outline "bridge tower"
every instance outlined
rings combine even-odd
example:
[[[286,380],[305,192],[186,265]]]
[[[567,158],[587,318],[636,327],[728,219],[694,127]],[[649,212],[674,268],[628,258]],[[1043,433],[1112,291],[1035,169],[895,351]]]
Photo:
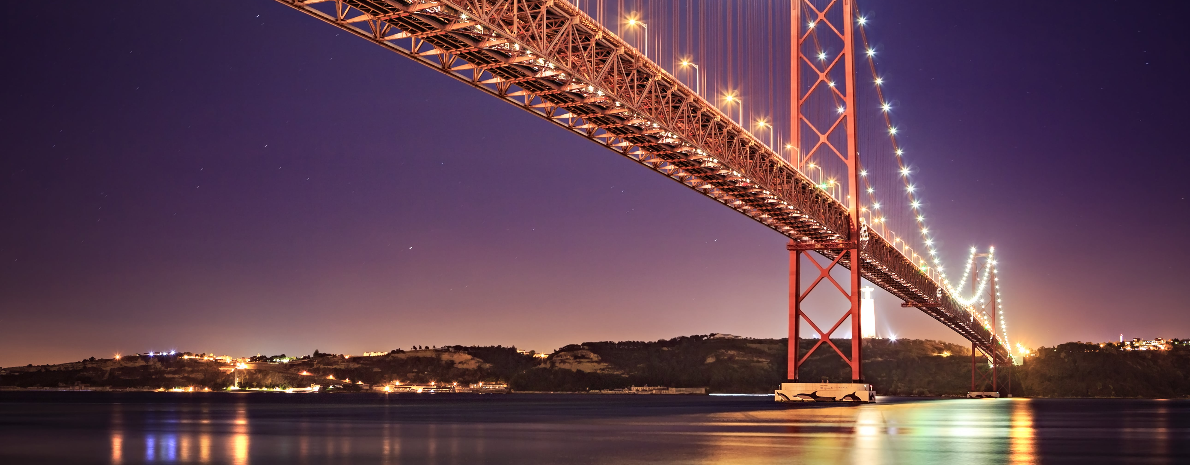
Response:
[[[844,185],[845,198],[841,199],[849,213],[850,226],[846,237],[832,243],[791,240],[787,246],[790,260],[788,362],[787,380],[776,393],[777,401],[848,401],[873,402],[875,398],[871,385],[864,383],[862,368],[860,249],[862,228],[860,224],[859,179],[861,169],[858,153],[856,89],[856,12],[854,0],[823,2],[811,0],[793,0],[790,13],[791,29],[790,83],[791,137],[790,162],[802,172],[828,164],[845,173]],[[813,353],[824,345],[829,346],[851,369],[851,383],[809,382],[801,378],[801,368]],[[817,289],[821,292],[839,292],[849,303],[848,308],[836,322],[825,329],[804,312],[803,301]],[[849,350],[840,349],[830,337],[845,323],[849,324],[851,337]],[[804,353],[800,349],[800,339],[803,321],[817,334],[817,342]],[[803,263],[810,263],[819,275],[804,288],[800,276]],[[850,279],[843,285],[832,274],[839,267],[846,268]],[[824,268],[813,255],[825,257],[829,262]]]
[[[994,256],[994,248],[990,248],[988,253],[972,254],[973,263],[971,272],[972,276],[978,276],[983,269],[990,281],[990,286],[983,282],[977,286],[975,278],[971,280],[972,295],[977,305],[976,309],[984,312],[990,321],[991,337],[996,338],[999,321],[1002,316],[999,312],[998,301],[996,293],[998,288],[996,262]],[[968,398],[977,398],[1000,397],[999,374],[1000,363],[994,355],[984,352],[990,366],[988,370],[980,372],[977,362],[980,351],[972,341],[971,387],[968,393]],[[1007,395],[1011,398],[1011,373],[1012,363],[1010,360],[1007,367],[1008,378]],[[982,264],[978,262],[979,258],[985,260]],[[990,384],[991,390],[983,390]],[[982,300],[985,294],[987,298],[986,302]]]

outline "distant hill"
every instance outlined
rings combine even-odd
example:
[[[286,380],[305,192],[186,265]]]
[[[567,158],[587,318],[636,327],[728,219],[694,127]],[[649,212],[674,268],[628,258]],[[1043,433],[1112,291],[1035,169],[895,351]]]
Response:
[[[1174,398],[1190,396],[1190,348],[1181,340],[1175,340],[1172,350],[1156,351],[1129,351],[1112,344],[1067,343],[1051,348],[1040,348],[1035,356],[1027,358],[1022,370],[1018,370],[1016,379],[1023,395],[1042,397],[1119,397]]]
[[[241,360],[242,368],[233,372],[234,364],[190,354],[126,356],[119,360],[92,359],[66,364],[6,368],[0,371],[0,386],[31,388],[80,387],[122,389],[165,389],[190,386],[220,390],[232,385],[238,376],[242,387],[304,387],[314,383],[344,390],[357,390],[394,381],[405,383],[452,383],[505,382],[518,391],[579,392],[632,386],[707,387],[712,392],[739,393],[771,393],[785,378],[787,342],[783,339],[755,339],[698,335],[656,341],[590,342],[566,346],[542,359],[509,347],[456,346],[408,351],[395,350],[380,356],[347,356],[321,353],[295,358],[276,356]],[[1190,348],[1159,352],[1129,352],[1087,344],[1073,343],[1042,349],[1013,370],[1013,394],[1023,396],[1107,397],[1184,397],[1190,394]],[[932,340],[874,339],[863,341],[864,377],[881,395],[962,396],[970,389],[971,361],[968,347]],[[801,380],[849,382],[850,370],[825,343],[804,365]],[[847,350],[847,340],[832,341],[842,350]],[[803,352],[819,341],[803,340]],[[986,361],[980,358],[979,369],[986,370]]]
[[[785,339],[730,339],[705,336],[690,336],[652,342],[592,342],[564,347],[550,357],[543,366],[525,372],[513,379],[515,388],[526,390],[572,390],[617,388],[632,385],[659,385],[677,387],[707,387],[713,392],[758,393],[771,392],[786,378],[787,344]],[[937,341],[901,339],[894,342],[886,340],[866,340],[864,344],[865,376],[881,394],[906,395],[961,395],[967,392],[969,385],[969,361],[948,355],[970,354],[961,346]],[[817,382],[826,379],[838,382],[851,381],[850,369],[825,344],[815,352],[800,375],[801,380]],[[817,341],[805,340],[801,344],[806,351]],[[833,341],[841,348],[848,347],[846,340]]]

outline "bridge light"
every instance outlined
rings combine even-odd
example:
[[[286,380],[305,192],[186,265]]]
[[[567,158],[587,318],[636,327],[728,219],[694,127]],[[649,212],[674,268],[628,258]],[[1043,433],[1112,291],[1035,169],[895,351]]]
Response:
[[[895,135],[897,131],[898,130],[894,127],[890,127],[889,130],[890,135]]]
[[[886,103],[882,104],[881,108],[883,112],[888,112],[891,108],[890,104]]]
[[[915,191],[915,186],[911,185],[910,185],[906,187],[907,192],[909,192],[911,193]]]
[[[869,194],[873,194],[874,193],[874,189],[869,187],[868,189],[867,187],[867,191]]]
[[[824,61],[826,58],[827,54],[825,52],[821,52],[818,54],[818,58],[820,61]]]
[[[877,86],[882,85],[883,79],[879,77],[877,77],[874,82]]]
[[[815,27],[816,23],[815,21],[810,21],[808,24],[808,28],[811,29],[812,29]]]
[[[845,108],[842,106],[841,106],[837,108],[837,112],[840,114],[844,113],[845,112]],[[832,88],[833,87],[833,83],[831,83]]]
[[[873,204],[873,209],[876,210],[880,209],[880,204],[878,202]]]
[[[895,154],[898,156],[902,156],[903,154],[903,150],[899,148],[897,150],[896,148]]]
[[[906,176],[908,175],[910,171],[909,168],[905,167],[903,167],[902,169],[901,167],[900,173],[902,176]]]
[[[867,176],[867,171],[865,170],[861,170],[859,174],[861,175],[859,176]]]
[[[857,19],[858,22],[861,26],[866,24],[866,18],[859,16]]]
[[[871,57],[874,56],[875,52],[873,49],[869,48],[866,51],[867,56]]]

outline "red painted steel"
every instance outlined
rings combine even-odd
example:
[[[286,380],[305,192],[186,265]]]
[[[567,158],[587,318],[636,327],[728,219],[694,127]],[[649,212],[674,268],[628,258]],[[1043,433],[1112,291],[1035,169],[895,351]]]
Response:
[[[799,351],[800,353],[799,340],[801,322],[800,301],[800,291],[801,287],[800,268],[801,251],[792,247],[789,251],[789,310],[788,353],[787,378],[793,382],[798,382],[798,363],[792,362],[800,360]],[[795,244],[791,242],[791,247]]]
[[[796,56],[800,43],[799,33],[800,17],[800,0],[793,0],[790,6],[790,48],[791,52],[790,69],[790,96],[798,96],[800,92],[799,86],[800,80],[800,69],[801,65]],[[800,121],[798,117],[799,98],[790,98],[790,138],[793,142],[786,147],[790,162],[800,171],[804,171],[798,145],[800,140]]]
[[[996,285],[996,268],[994,264],[989,264],[992,284],[989,291],[991,295],[989,300],[992,307],[991,319],[992,325],[992,337],[995,338],[997,331],[997,320],[998,316],[997,312]],[[992,367],[992,391],[998,391],[997,384],[997,374],[998,362],[995,357],[991,357]]]
[[[991,308],[991,327],[994,338],[1001,316],[998,311],[997,280],[997,269],[990,253],[975,254],[971,259],[976,260],[982,258],[987,261],[982,265],[977,262],[973,264],[971,272],[972,276],[978,276],[981,269],[986,269],[991,281],[990,287],[986,290],[989,304]],[[976,362],[979,352],[973,342],[972,349],[972,371],[971,390],[975,392],[978,385],[978,391],[982,391],[990,383],[992,391],[998,392],[999,366],[1003,362],[996,357],[987,356],[991,366],[990,372],[979,372],[978,381],[976,375],[978,371]],[[977,299],[981,298],[977,285],[976,280],[972,278],[971,283],[973,297]],[[1009,371],[1007,395],[1011,395],[1011,375]],[[1009,369],[1011,370],[1012,360],[1007,360]],[[989,355],[985,350],[984,355]]]
[[[830,347],[850,366],[852,382],[862,382],[862,350],[860,304],[860,267],[850,265],[848,288],[844,289],[830,274],[834,266],[840,266],[845,257],[850,264],[860,262],[860,214],[858,202],[859,169],[855,79],[853,0],[843,0],[819,10],[809,1],[799,0],[793,3],[791,10],[793,36],[791,49],[793,104],[793,118],[796,133],[803,124],[821,136],[812,148],[803,147],[801,138],[793,138],[792,152],[798,154],[797,166],[801,167],[816,151],[823,150],[838,155],[847,168],[847,184],[846,208],[848,213],[850,242],[801,246],[795,242],[787,247],[798,257],[805,250],[816,250],[833,260],[823,269],[811,255],[806,260],[817,268],[820,274],[804,292],[797,288],[791,288],[793,312],[790,316],[794,324],[787,341],[796,355],[800,337],[800,322],[804,319],[817,334],[818,340],[806,354],[788,358],[790,380],[797,381],[801,365],[824,343]],[[849,306],[841,319],[825,332],[803,311],[802,302],[824,278],[830,281],[838,292],[848,300]],[[805,55],[803,43],[809,39],[816,43],[820,38],[811,35],[809,29],[802,35],[800,19],[803,7],[819,30],[830,31],[845,43],[842,55],[821,68]],[[819,122],[808,116],[813,110],[803,113],[804,103],[810,99],[812,94],[828,87],[843,103],[843,110],[826,131],[819,128]],[[840,350],[830,338],[845,320],[850,322],[851,335],[849,355]],[[830,81],[829,74],[841,59],[844,67],[845,83],[842,91]],[[802,67],[808,67],[818,79],[804,91],[798,78]],[[836,129],[844,130],[844,146],[836,146],[829,138]],[[829,18],[835,5],[842,9],[842,24],[833,24]],[[798,273],[798,258],[791,260],[791,273]]]

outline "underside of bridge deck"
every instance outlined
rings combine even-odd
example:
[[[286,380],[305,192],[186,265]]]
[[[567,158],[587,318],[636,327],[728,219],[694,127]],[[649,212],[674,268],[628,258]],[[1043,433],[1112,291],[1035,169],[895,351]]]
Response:
[[[856,221],[846,205],[840,203],[716,107],[571,3],[549,0],[277,0],[282,3],[409,58],[551,122],[645,166],[788,237],[792,242],[812,246],[827,259],[834,260],[843,249],[858,248],[860,275],[951,328],[1002,362],[1010,359],[1005,345],[942,285],[879,234]],[[838,263],[848,270],[855,264],[845,256]]]

